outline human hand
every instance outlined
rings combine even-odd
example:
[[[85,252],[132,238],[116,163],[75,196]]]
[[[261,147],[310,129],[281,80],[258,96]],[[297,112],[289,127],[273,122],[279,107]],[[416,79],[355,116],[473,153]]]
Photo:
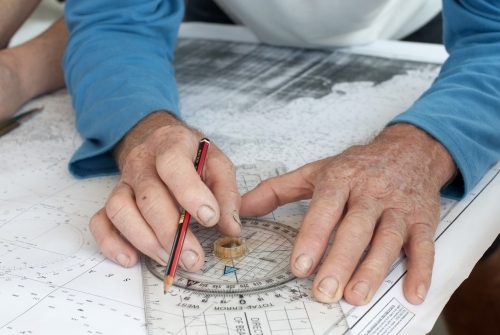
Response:
[[[163,265],[167,263],[180,216],[179,205],[186,209],[201,225],[209,227],[214,226],[225,235],[238,236],[241,232],[241,224],[239,218],[240,196],[237,190],[234,167],[228,158],[212,143],[209,148],[201,180],[193,166],[200,140],[204,137],[201,133],[184,125],[173,116],[165,112],[158,112],[150,115],[133,128],[115,148],[115,156],[123,175],[109,197],[104,208],[94,215],[90,222],[90,230],[101,250],[107,257],[125,267],[131,267],[137,262],[138,256],[135,248]],[[179,264],[187,271],[198,271],[204,263],[204,251],[192,232],[187,232]]]
[[[387,128],[370,144],[351,147],[341,154],[311,163],[287,174],[264,181],[242,198],[241,216],[261,216],[284,204],[304,199],[312,199],[298,235],[290,259],[292,272],[298,277],[307,277],[314,273],[324,254],[333,229],[338,226],[333,246],[317,273],[313,283],[313,291],[315,298],[324,303],[336,302],[344,296],[350,304],[363,305],[369,302],[384,279],[390,267],[403,247],[408,257],[408,271],[404,284],[404,292],[407,299],[414,304],[423,303],[430,285],[434,258],[434,235],[439,219],[440,200],[439,191],[455,174],[456,169],[453,159],[442,145],[419,128],[408,124],[397,124]],[[370,243],[370,249],[358,267],[360,257]]]

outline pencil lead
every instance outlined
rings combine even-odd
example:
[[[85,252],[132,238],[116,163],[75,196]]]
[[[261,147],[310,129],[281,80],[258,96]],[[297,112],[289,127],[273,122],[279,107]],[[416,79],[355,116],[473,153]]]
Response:
[[[173,284],[174,278],[172,276],[168,275],[164,277],[164,293],[165,295],[167,291],[170,290],[170,289]]]

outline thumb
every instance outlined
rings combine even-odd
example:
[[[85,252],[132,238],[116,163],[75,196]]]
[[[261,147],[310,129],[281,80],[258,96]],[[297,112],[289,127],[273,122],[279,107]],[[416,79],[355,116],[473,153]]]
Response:
[[[311,198],[315,187],[314,182],[318,173],[322,169],[325,164],[325,160],[308,164],[298,169],[283,175],[268,179],[262,182],[255,188],[242,196],[240,215],[244,217],[247,216],[261,216],[270,213],[278,207],[293,202]]]

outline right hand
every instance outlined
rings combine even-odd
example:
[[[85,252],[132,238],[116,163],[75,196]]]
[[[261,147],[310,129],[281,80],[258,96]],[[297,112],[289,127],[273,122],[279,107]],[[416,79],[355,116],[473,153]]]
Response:
[[[157,112],[148,116],[132,129],[115,148],[115,157],[122,173],[121,178],[109,197],[104,208],[97,212],[90,221],[90,230],[101,250],[107,257],[125,267],[130,267],[136,264],[138,256],[135,248],[164,266],[167,262],[180,217],[179,205],[186,209],[202,226],[213,227],[228,236],[238,236],[241,232],[241,224],[239,220],[240,197],[235,180],[235,168],[229,159],[212,143],[210,146],[201,180],[193,166],[200,139],[204,137],[201,133],[184,125],[173,116],[165,112]],[[192,232],[188,231],[185,240],[179,266],[188,271],[198,271],[204,263],[204,251]]]

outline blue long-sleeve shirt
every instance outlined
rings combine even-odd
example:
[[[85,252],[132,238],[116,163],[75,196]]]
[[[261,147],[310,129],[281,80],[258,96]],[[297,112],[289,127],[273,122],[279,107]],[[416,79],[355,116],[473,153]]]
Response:
[[[68,0],[66,7],[66,20],[70,31],[70,35],[64,60],[66,83],[73,97],[73,105],[76,112],[76,126],[86,140],[70,161],[69,168],[74,175],[80,177],[96,176],[117,172],[117,167],[110,151],[119,140],[140,120],[150,113],[160,110],[167,110],[178,115],[178,97],[171,63],[178,30],[183,12],[183,0],[109,0],[105,1],[89,0]],[[459,169],[461,177],[458,184],[459,195],[469,191],[479,180],[490,165],[500,159],[500,2],[496,0],[443,0],[444,32],[444,42],[450,56],[432,87],[407,111],[396,117],[391,123],[404,122],[413,124],[425,130],[443,144],[453,157]],[[456,188],[447,190],[457,192]]]
[[[111,151],[115,144],[139,121],[152,112],[163,110],[178,114],[178,95],[172,66],[173,52],[184,10],[182,0],[71,0],[66,2],[65,17],[70,33],[66,51],[63,62],[67,87],[73,99],[73,105],[76,115],[76,127],[85,140],[82,146],[76,151],[69,164],[70,173],[78,177],[87,177],[103,175],[119,172]]]
[[[410,109],[396,117],[391,123],[404,122],[413,124],[423,129],[442,143],[453,157],[461,176],[444,194],[459,196],[470,191],[483,175],[491,164],[500,159],[500,0],[443,0],[444,43],[451,56],[444,64],[438,77],[434,83]]]

